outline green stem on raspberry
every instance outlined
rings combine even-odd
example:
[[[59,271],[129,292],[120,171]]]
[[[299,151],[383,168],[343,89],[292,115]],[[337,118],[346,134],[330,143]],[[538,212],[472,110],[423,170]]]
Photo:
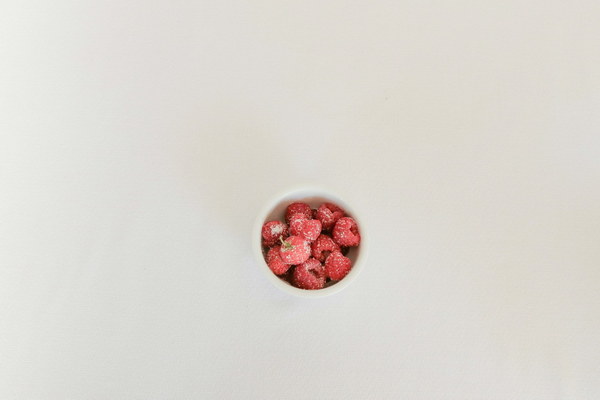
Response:
[[[284,240],[282,234],[279,239],[280,239],[281,242],[283,247],[287,250],[291,250],[295,247],[292,244]]]

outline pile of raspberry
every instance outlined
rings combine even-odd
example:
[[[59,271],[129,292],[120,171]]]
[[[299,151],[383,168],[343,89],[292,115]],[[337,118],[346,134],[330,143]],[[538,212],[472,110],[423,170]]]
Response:
[[[299,288],[309,290],[321,289],[343,279],[348,274],[352,267],[352,262],[346,255],[350,247],[357,247],[360,243],[360,235],[356,221],[347,215],[343,209],[333,203],[324,203],[314,211],[308,204],[301,202],[295,202],[288,206],[285,213],[285,223],[278,220],[266,222],[262,228],[262,242],[264,249],[265,259],[270,269],[282,279]]]

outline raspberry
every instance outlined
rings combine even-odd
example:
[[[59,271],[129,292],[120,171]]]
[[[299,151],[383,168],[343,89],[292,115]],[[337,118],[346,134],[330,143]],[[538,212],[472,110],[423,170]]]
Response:
[[[265,257],[268,266],[281,280],[297,288],[308,290],[316,290],[321,289],[345,278],[352,268],[352,261],[346,256],[351,247],[357,246],[362,242],[357,223],[352,217],[347,217],[345,211],[334,203],[324,203],[316,209],[312,209],[306,202],[295,202],[288,205],[283,216],[286,222],[276,221],[269,221],[264,223],[261,231]]]
[[[335,225],[332,233],[333,239],[337,244],[341,246],[348,247],[358,246],[360,242],[360,236],[357,224],[355,220],[349,217],[343,217],[338,220]]]
[[[285,217],[285,221],[289,223],[292,216],[296,214],[301,214],[305,215],[307,219],[312,219],[312,211],[311,207],[307,204],[302,202],[296,202],[289,205],[286,210]]]
[[[280,253],[280,246],[276,246],[271,248],[270,248],[267,254],[266,259],[268,265],[271,270],[277,275],[281,275],[286,273],[290,267],[290,265],[285,263],[282,259]]]
[[[310,256],[311,249],[308,241],[303,238],[299,236],[290,236],[285,240],[281,240],[282,244],[280,247],[280,256],[284,263],[289,264],[300,264],[307,260]]]
[[[324,203],[319,207],[317,211],[316,218],[320,220],[322,224],[323,229],[329,231],[335,224],[339,219],[345,216],[344,210],[334,204],[330,203]]]
[[[292,281],[295,286],[302,289],[313,290],[324,288],[325,283],[325,272],[324,268],[320,262],[313,258],[311,258],[299,265],[294,269]]]
[[[325,271],[327,276],[333,280],[338,281],[342,279],[347,275],[351,268],[351,260],[343,255],[340,251],[333,251],[327,258],[325,262]]]
[[[311,242],[315,240],[319,236],[321,232],[321,221],[312,219],[308,219],[302,214],[294,214],[290,219],[290,233],[293,235],[300,236]]]
[[[327,257],[331,252],[336,251],[340,251],[340,246],[335,243],[331,237],[322,234],[312,243],[311,248],[312,252],[312,256],[320,262],[324,262]]]
[[[263,244],[267,247],[271,247],[278,243],[281,236],[284,238],[288,236],[288,228],[286,224],[280,221],[269,221],[264,224],[262,228],[262,232]]]

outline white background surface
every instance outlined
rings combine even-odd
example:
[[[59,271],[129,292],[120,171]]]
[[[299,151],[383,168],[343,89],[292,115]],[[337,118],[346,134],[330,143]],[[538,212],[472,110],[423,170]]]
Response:
[[[597,1],[371,1],[215,2],[195,1],[2,1],[0,14],[0,399],[369,398],[390,399],[598,399],[600,393],[600,8]],[[358,281],[336,296],[318,300],[294,299],[272,287],[256,269],[249,244],[250,228],[258,210],[271,195],[300,182],[330,187],[364,211],[372,231],[370,261]]]

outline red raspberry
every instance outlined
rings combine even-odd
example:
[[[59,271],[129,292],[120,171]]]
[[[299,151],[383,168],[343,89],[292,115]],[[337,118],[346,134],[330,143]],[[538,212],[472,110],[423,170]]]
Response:
[[[324,203],[319,207],[317,211],[316,218],[320,220],[322,224],[323,229],[329,231],[335,224],[339,219],[345,216],[344,210],[336,205],[331,203]]]
[[[296,267],[292,265],[288,265],[289,267],[289,269],[283,274],[278,276],[280,279],[292,285],[293,271],[295,268]]]
[[[271,248],[270,248],[267,254],[266,259],[268,265],[271,270],[277,275],[281,275],[286,273],[290,267],[290,265],[285,263],[282,259],[280,253],[280,246],[276,246]]]
[[[348,247],[358,246],[360,242],[360,235],[357,224],[355,220],[349,217],[343,217],[338,220],[335,225],[332,233],[333,239],[338,245]]]
[[[307,260],[310,256],[311,249],[308,241],[303,238],[299,236],[289,236],[286,240],[282,240],[282,244],[280,247],[280,251],[281,259],[287,264],[300,264]]]
[[[311,242],[315,240],[319,236],[321,232],[321,221],[312,219],[308,219],[302,214],[294,214],[290,219],[290,231],[291,235],[300,236]]]
[[[295,286],[302,289],[313,290],[324,288],[325,283],[325,272],[324,268],[320,262],[313,258],[311,258],[299,265],[294,269],[292,281]]]
[[[312,211],[311,207],[307,204],[302,202],[296,202],[289,205],[286,210],[285,216],[285,220],[289,223],[292,216],[296,214],[301,214],[305,215],[307,219],[312,219]]]
[[[311,246],[312,252],[313,257],[323,263],[327,257],[331,252],[336,251],[340,251],[340,246],[335,243],[331,237],[322,234],[313,242]]]
[[[339,281],[345,277],[351,269],[351,260],[343,255],[340,251],[333,251],[327,258],[325,262],[325,271],[327,276],[333,280]]]
[[[262,228],[262,232],[263,244],[268,247],[272,246],[279,242],[280,237],[286,238],[288,234],[288,228],[286,224],[280,221],[269,221],[264,224]]]

